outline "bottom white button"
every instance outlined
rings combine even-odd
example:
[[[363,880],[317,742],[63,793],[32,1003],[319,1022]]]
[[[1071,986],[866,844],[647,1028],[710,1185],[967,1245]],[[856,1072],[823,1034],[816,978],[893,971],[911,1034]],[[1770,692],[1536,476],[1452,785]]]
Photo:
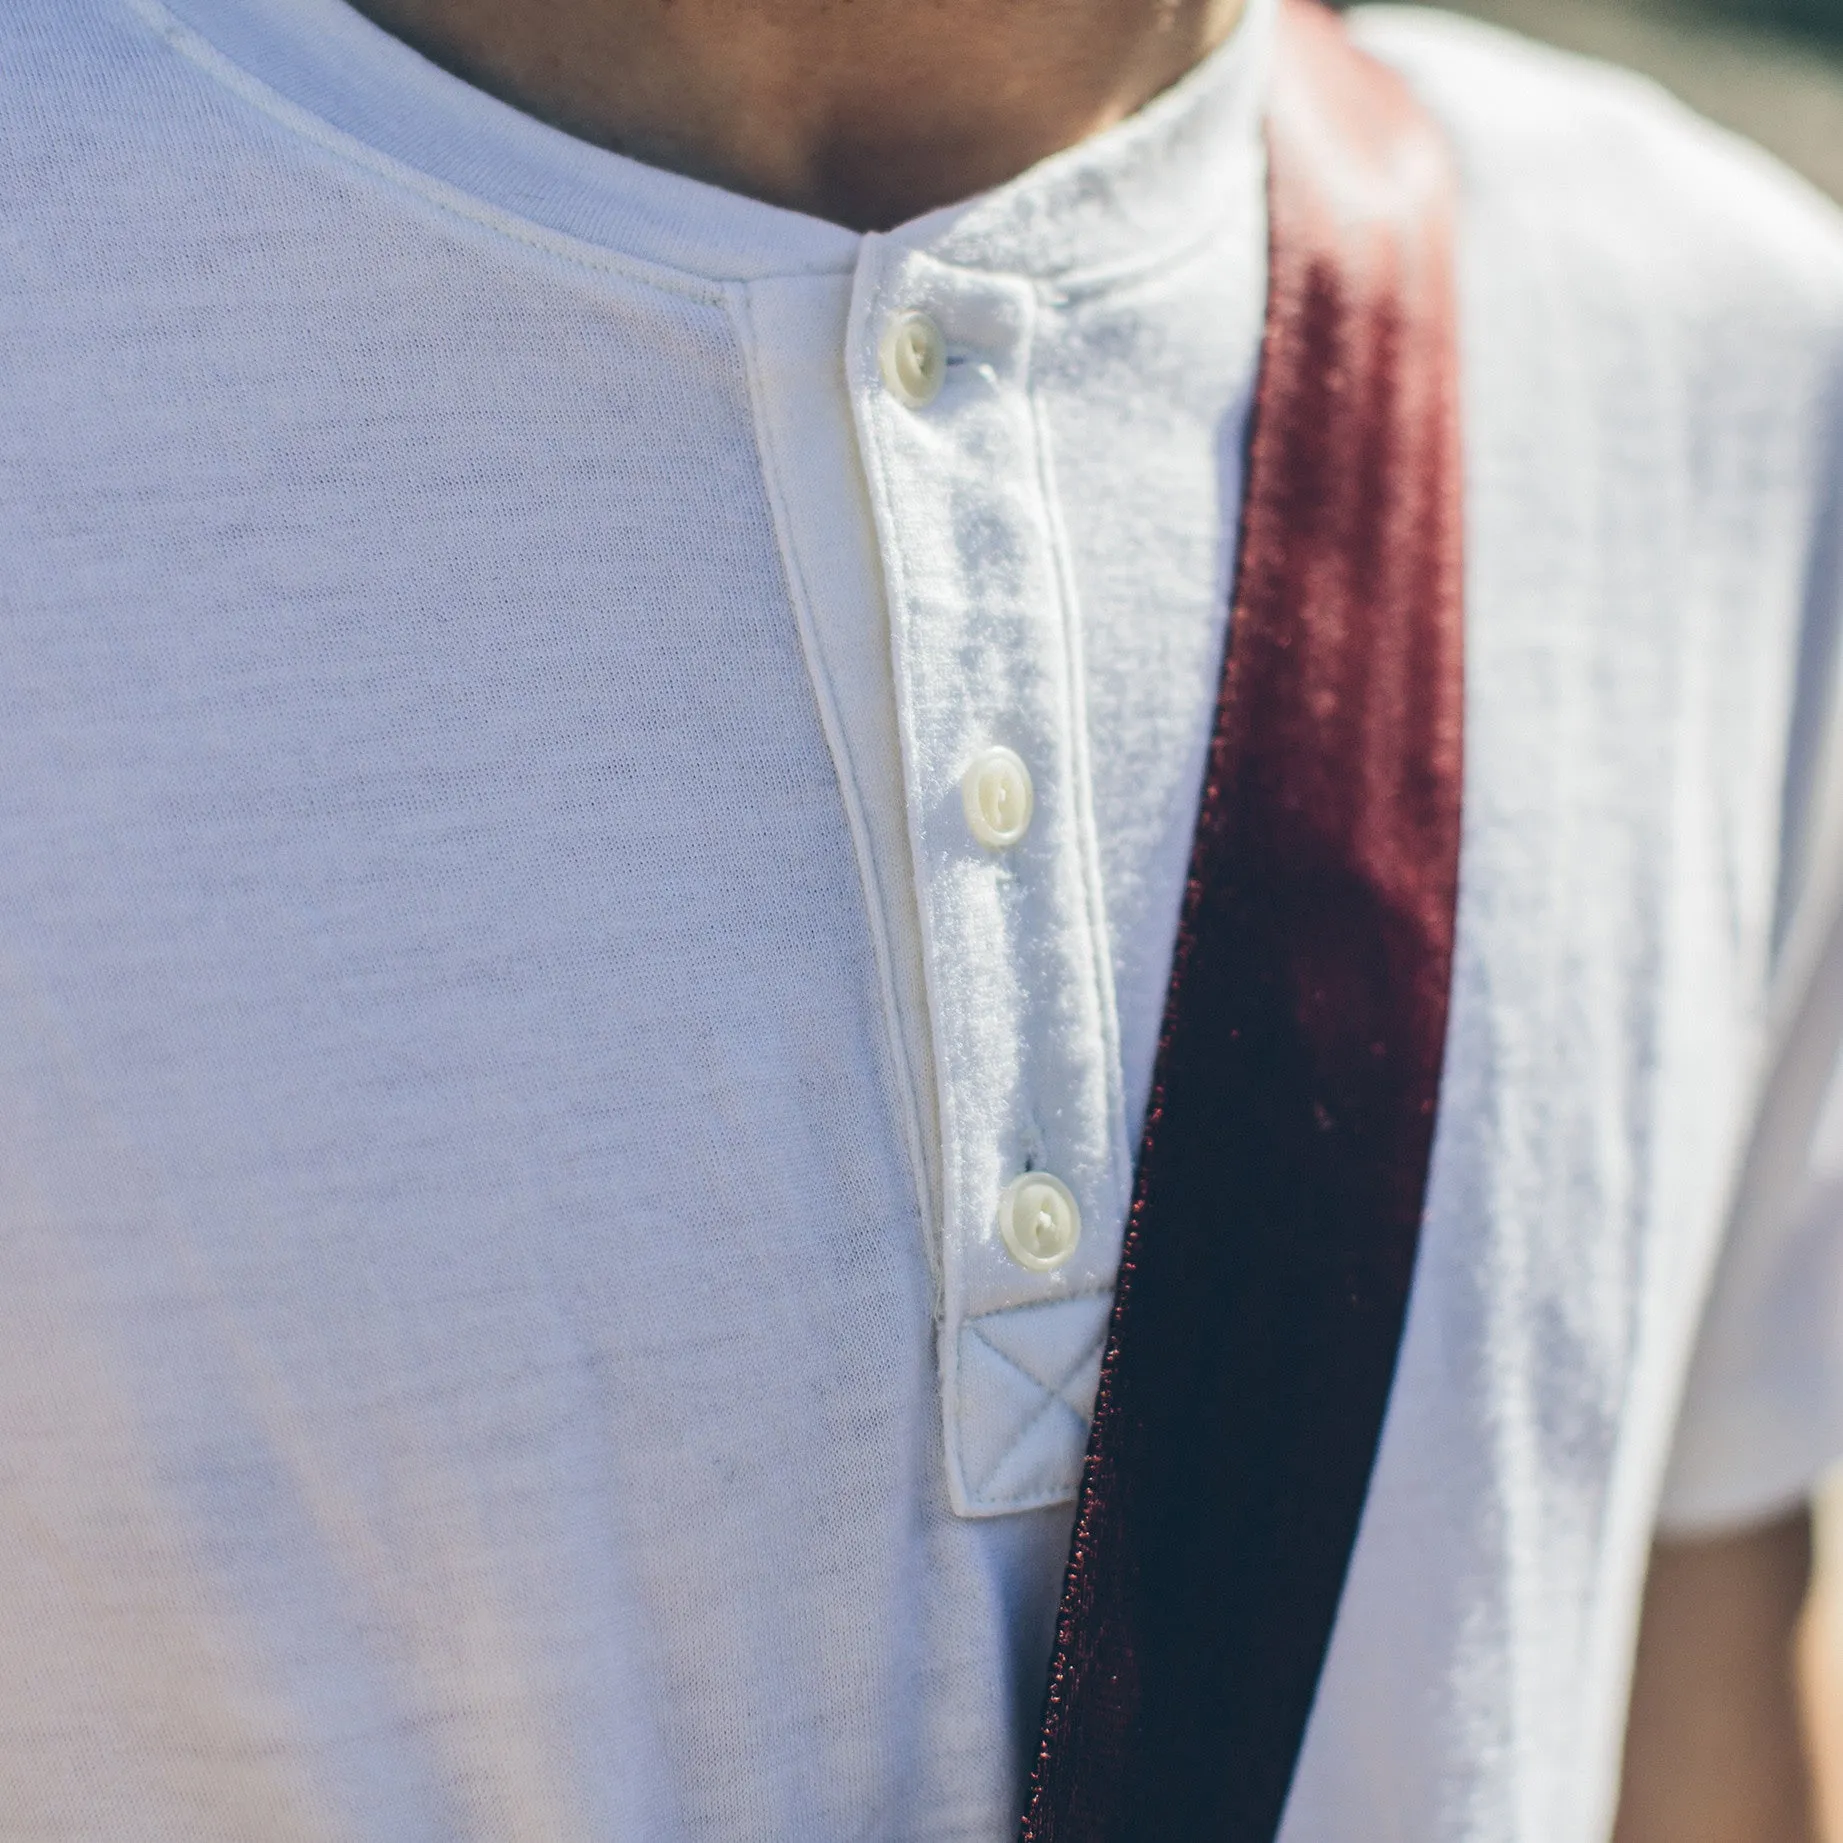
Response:
[[[1079,1207],[1068,1187],[1050,1173],[1032,1171],[1014,1180],[1000,1195],[998,1213],[999,1231],[1013,1259],[1030,1271],[1049,1272],[1061,1266],[1071,1257],[1079,1241],[1081,1228]]]

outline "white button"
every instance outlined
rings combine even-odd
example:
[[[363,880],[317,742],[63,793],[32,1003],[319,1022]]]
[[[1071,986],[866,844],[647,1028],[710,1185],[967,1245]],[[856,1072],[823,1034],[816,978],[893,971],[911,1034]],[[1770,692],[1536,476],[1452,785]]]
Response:
[[[912,410],[924,407],[939,393],[945,376],[946,354],[944,338],[938,325],[925,314],[910,311],[895,318],[883,339],[880,357],[884,379],[895,396]]]
[[[1031,1172],[1013,1181],[1000,1195],[998,1214],[999,1230],[1009,1252],[1020,1265],[1034,1272],[1049,1272],[1063,1265],[1073,1254],[1081,1233],[1080,1213],[1074,1196],[1060,1180],[1046,1172]]]
[[[1027,832],[1034,808],[1034,791],[1029,771],[1020,757],[1007,747],[995,746],[980,752],[964,771],[961,784],[964,815],[969,828],[978,842],[1000,850],[1016,844]]]

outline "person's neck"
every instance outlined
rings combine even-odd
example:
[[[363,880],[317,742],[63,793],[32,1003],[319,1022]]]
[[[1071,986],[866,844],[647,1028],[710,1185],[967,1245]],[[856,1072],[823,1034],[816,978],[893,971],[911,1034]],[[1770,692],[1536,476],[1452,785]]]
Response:
[[[883,228],[1002,183],[1041,159],[1132,114],[1228,37],[1244,0],[354,0],[361,11],[447,69],[547,122],[638,159],[858,229]]]

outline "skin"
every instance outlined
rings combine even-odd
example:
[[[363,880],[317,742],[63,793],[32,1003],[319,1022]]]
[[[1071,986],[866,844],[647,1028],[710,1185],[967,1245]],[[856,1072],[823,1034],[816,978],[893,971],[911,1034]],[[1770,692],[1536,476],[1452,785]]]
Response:
[[[991,187],[1135,112],[1228,36],[1244,0],[777,0],[358,0],[359,10],[460,77],[581,138],[745,194],[863,230],[884,228]]]
[[[1624,1779],[1615,1843],[1817,1843],[1801,1727],[1798,1682],[1799,1623],[1811,1572],[1811,1532],[1809,1514],[1802,1511],[1771,1524],[1708,1540],[1656,1544],[1645,1595],[1628,1726]]]
[[[862,230],[886,228],[990,187],[1133,113],[1228,37],[1244,0],[355,0],[377,23],[473,84],[583,139],[739,192]],[[1810,1520],[1805,1514],[1718,1540],[1657,1545],[1646,1589],[1616,1843],[1814,1843],[1795,1683],[1795,1637],[1810,1566]]]

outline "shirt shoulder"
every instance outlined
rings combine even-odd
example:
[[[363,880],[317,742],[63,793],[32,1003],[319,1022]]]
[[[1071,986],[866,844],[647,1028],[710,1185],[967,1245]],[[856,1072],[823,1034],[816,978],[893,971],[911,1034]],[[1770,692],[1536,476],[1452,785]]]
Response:
[[[1840,569],[1831,535],[1843,496],[1843,210],[1765,152],[1696,115],[1648,79],[1427,7],[1362,7],[1349,16],[1355,42],[1399,72],[1445,131],[1459,180],[1458,286],[1472,532],[1484,562],[1502,553],[1504,581],[1482,567],[1472,585],[1493,607],[1536,569],[1593,589],[1551,600],[1548,614],[1655,647],[1658,661],[1681,658],[1697,607],[1708,611],[1702,631],[1724,660],[1712,676],[1756,685],[1757,743],[1778,730],[1776,683],[1796,655],[1801,675],[1833,651]],[[1656,606],[1649,627],[1635,621],[1635,585],[1644,583]]]
[[[1617,67],[1542,46],[1499,28],[1418,6],[1359,7],[1348,17],[1356,42],[1400,73],[1444,127],[1459,169],[1469,232],[1521,242],[1533,264],[1562,263],[1648,296],[1656,305],[1715,319],[1772,317],[1833,344],[1843,342],[1843,210],[1754,145],[1696,115],[1651,80]]]

